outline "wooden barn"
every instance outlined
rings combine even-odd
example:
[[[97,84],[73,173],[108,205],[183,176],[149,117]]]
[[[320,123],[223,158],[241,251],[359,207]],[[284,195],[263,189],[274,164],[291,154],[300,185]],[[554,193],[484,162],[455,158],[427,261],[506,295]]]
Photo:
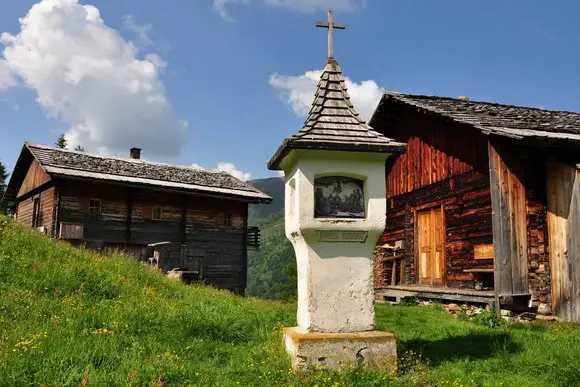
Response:
[[[398,141],[409,143],[407,152],[388,161],[386,170],[387,224],[376,250],[376,286],[378,295],[387,298],[412,296],[462,301],[485,302],[506,305],[532,307],[541,313],[554,313],[567,321],[580,321],[580,114],[473,101],[463,97],[457,99],[440,97],[386,93],[369,123],[374,129]]]
[[[131,158],[108,157],[26,143],[23,147],[5,194],[5,199],[16,202],[15,218],[19,223],[36,228],[52,237],[97,250],[118,249],[143,259],[154,258],[154,263],[166,270],[180,268],[192,275],[193,279],[243,294],[246,284],[247,250],[250,241],[257,243],[256,230],[249,234],[247,223],[248,203],[269,203],[271,198],[253,187],[224,172],[150,162],[140,159],[140,148],[131,148]]]

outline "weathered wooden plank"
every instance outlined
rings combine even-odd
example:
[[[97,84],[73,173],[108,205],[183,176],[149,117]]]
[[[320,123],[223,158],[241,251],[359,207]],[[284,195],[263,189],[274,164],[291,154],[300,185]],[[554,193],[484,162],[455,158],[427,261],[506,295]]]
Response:
[[[28,226],[32,226],[33,201],[32,198],[28,198],[27,200],[21,201],[17,204],[16,214],[16,218],[17,222],[23,225]]]
[[[523,176],[523,169],[519,161],[510,157],[510,162],[509,171],[510,199],[509,198],[510,212],[511,228],[513,232],[511,236],[512,254],[511,264],[512,266],[512,276],[513,292],[515,293],[527,291],[527,250],[526,215],[526,207],[525,190],[520,180],[519,176]]]
[[[61,222],[59,234],[59,238],[64,239],[71,239],[79,240],[83,239],[84,233],[84,226],[81,224],[76,224]]]
[[[576,322],[580,322],[580,170],[577,169],[572,187],[572,195],[570,207],[570,211],[568,221],[568,232],[567,239],[568,255],[570,270],[570,295],[571,307],[570,320]]]
[[[466,134],[465,128],[453,124],[449,125],[443,125],[427,117],[415,117],[411,118],[405,118],[400,124],[401,130],[399,140],[408,142],[408,148],[406,153],[400,156],[388,173],[389,175],[394,177],[398,184],[389,184],[387,190],[387,197],[404,194],[473,170],[482,162],[480,158],[486,160],[487,152],[487,141],[484,136],[474,132]],[[480,155],[485,154],[485,158]]]
[[[481,292],[480,296],[476,294],[468,294],[454,293],[451,289],[447,292],[437,292],[424,289],[414,291],[405,289],[405,290],[394,289],[390,287],[386,287],[377,292],[377,296],[399,298],[409,297],[431,299],[436,299],[452,301],[464,302],[487,303],[493,302],[493,297],[488,293]]]
[[[504,152],[500,145],[489,142],[490,183],[493,213],[492,219],[495,257],[494,263],[495,271],[496,290],[503,294],[526,293],[528,289],[527,276],[527,245],[525,199],[525,191],[520,178],[522,172],[521,161],[510,156],[508,152]]]
[[[51,180],[50,176],[43,170],[40,164],[37,160],[33,160],[21,185],[18,192],[17,197],[18,198],[39,187]]]
[[[580,178],[580,174],[575,166],[552,161],[548,165],[547,193],[548,203],[548,235],[550,247],[551,286],[552,294],[552,309],[563,321],[571,321],[580,322],[580,237]]]
[[[474,259],[493,259],[495,255],[494,252],[494,245],[492,244],[476,244],[474,247]]]
[[[494,264],[495,269],[494,278],[494,287],[496,294],[503,291],[511,291],[511,266],[507,265],[508,261],[509,247],[509,235],[504,234],[504,229],[508,227],[507,223],[508,219],[505,197],[507,196],[505,178],[504,174],[500,165],[500,157],[490,143],[489,150],[490,178],[490,184],[492,207],[493,240],[495,257]]]

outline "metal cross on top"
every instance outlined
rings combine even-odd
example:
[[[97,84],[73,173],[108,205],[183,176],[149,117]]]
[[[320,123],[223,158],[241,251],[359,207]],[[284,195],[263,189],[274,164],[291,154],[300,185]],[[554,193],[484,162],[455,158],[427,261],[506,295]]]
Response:
[[[343,24],[333,22],[333,14],[332,10],[328,10],[328,22],[317,22],[316,27],[328,28],[328,58],[332,58],[334,53],[333,48],[333,29],[344,29],[347,27]]]

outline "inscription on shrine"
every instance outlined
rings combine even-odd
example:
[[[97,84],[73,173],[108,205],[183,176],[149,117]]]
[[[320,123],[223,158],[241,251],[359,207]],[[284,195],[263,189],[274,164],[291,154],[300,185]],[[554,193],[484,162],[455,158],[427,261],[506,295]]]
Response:
[[[323,242],[358,242],[362,243],[366,241],[368,233],[365,231],[328,230],[327,230],[318,230],[318,241]]]

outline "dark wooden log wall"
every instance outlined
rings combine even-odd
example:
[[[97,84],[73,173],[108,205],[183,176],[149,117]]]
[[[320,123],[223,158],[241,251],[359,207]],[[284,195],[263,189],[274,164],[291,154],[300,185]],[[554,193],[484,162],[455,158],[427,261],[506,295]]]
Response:
[[[446,265],[445,284],[452,287],[474,287],[474,281],[473,274],[462,271],[472,267],[485,268],[490,268],[494,266],[492,260],[474,260],[474,245],[479,244],[492,244],[491,210],[491,201],[489,193],[489,177],[477,171],[472,171],[409,193],[389,199],[387,214],[387,223],[385,231],[379,240],[380,244],[388,243],[393,244],[399,240],[404,240],[405,252],[405,283],[412,284],[416,282],[416,275],[415,238],[414,234],[415,222],[415,209],[426,208],[443,204],[446,227]],[[377,281],[377,285],[384,284],[384,280]]]
[[[575,166],[553,161],[548,164],[547,181],[548,218],[551,276],[552,310],[564,321],[580,322],[580,174],[580,170]]]
[[[163,247],[163,256],[160,264],[166,269],[181,267],[192,257],[203,257],[205,281],[220,288],[230,289],[242,294],[246,286],[246,261],[247,203],[224,199],[200,197],[113,185],[102,185],[65,181],[61,181],[60,213],[59,218],[61,222],[77,223],[85,226],[84,240],[91,246],[98,248],[115,246],[140,252],[140,247],[149,243],[171,242]],[[97,198],[101,200],[102,211],[100,215],[91,215],[83,211],[83,202],[91,198]],[[152,207],[158,205],[162,207],[162,220],[151,220]],[[230,214],[232,224],[226,224],[226,214]]]
[[[33,212],[33,200],[31,197],[18,202],[16,209],[16,221],[21,224],[27,226],[32,226]]]
[[[52,184],[50,176],[44,172],[38,161],[32,159],[24,179],[18,191],[17,197],[16,214],[16,220],[21,224],[28,226],[44,227],[47,234],[53,236],[53,204],[55,200],[56,192]],[[39,199],[40,210],[36,225],[33,225],[34,215],[34,200]]]
[[[54,186],[40,190],[30,190],[24,195],[19,198],[16,211],[16,219],[18,223],[28,226],[44,227],[46,234],[53,236],[53,212],[56,192]],[[40,207],[39,218],[36,225],[33,225],[33,219],[34,201],[37,197]]]
[[[126,211],[125,190],[123,186],[88,184],[72,181],[62,181],[58,183],[60,194],[60,209],[59,218],[61,222],[84,225],[84,239],[90,248],[102,248],[105,242],[110,243],[121,243],[126,242]],[[101,215],[91,215],[87,213],[87,202],[91,199],[101,199]]]
[[[415,210],[443,205],[446,228],[446,265],[445,282],[447,286],[474,287],[474,275],[463,271],[469,268],[493,268],[493,260],[474,260],[474,245],[492,243],[491,210],[487,154],[487,138],[469,127],[408,109],[396,126],[380,131],[391,137],[408,143],[407,153],[387,162],[386,176],[387,186],[387,223],[385,232],[379,240],[379,244],[390,243],[404,239],[405,251],[405,283],[410,284],[416,283],[415,224]],[[384,283],[384,279],[378,279],[376,284]],[[381,278],[377,272],[376,277]]]
[[[247,204],[230,201],[218,201],[206,198],[193,199],[188,197],[186,223],[186,245],[205,251],[205,277],[213,284],[221,288],[228,288],[240,293],[246,286],[246,250]],[[222,215],[226,213],[232,214],[231,225],[225,225]]]

